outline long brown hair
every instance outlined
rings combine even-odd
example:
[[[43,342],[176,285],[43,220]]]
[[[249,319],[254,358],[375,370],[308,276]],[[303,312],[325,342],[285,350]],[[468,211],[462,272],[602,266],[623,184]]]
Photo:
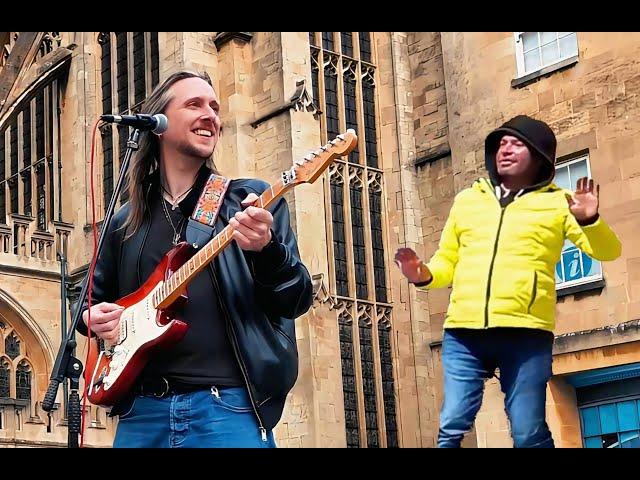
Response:
[[[145,187],[148,183],[148,178],[159,166],[160,146],[158,136],[149,131],[145,131],[140,133],[137,151],[131,160],[127,178],[127,187],[129,191],[129,211],[128,216],[123,226],[128,232],[125,238],[130,237],[141,225],[146,214]],[[188,78],[201,78],[213,87],[212,82],[208,74],[189,70],[181,70],[171,75],[156,87],[141,107],[142,112],[152,115],[164,113],[173,96],[171,90],[172,85],[181,80]],[[207,165],[214,173],[218,173],[214,163],[213,155],[206,161]]]

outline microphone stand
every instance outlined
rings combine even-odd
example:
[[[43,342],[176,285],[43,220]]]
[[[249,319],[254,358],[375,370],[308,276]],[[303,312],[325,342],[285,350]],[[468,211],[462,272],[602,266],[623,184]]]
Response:
[[[60,262],[61,270],[61,291],[60,295],[61,301],[61,336],[64,336],[67,329],[67,262],[65,254],[62,250],[57,253],[57,258]],[[68,387],[66,381],[63,385],[63,395],[64,403],[63,408],[64,414],[64,418],[69,418],[68,408],[69,404],[68,400],[69,396]],[[71,433],[71,429],[69,429],[69,438],[68,442],[72,443]],[[75,332],[71,332],[74,336],[75,339]],[[75,348],[72,354],[75,355]]]
[[[75,331],[82,315],[82,306],[87,297],[89,269],[78,300],[77,307],[73,313],[71,325],[60,346],[50,379],[49,386],[42,403],[42,407],[47,413],[52,411],[60,382],[67,388],[66,378],[70,383],[70,390],[67,402],[68,432],[68,448],[79,448],[78,437],[80,433],[81,421],[81,407],[79,393],[79,379],[83,369],[82,363],[74,355],[74,351],[77,344],[75,337]],[[133,129],[127,142],[127,148],[120,169],[119,177],[104,218],[100,234],[96,257],[99,258],[104,242],[105,234],[109,229],[117,200],[119,196],[133,151],[138,151],[139,129]],[[63,281],[65,273],[64,256],[61,256]],[[66,314],[62,315],[66,324]]]

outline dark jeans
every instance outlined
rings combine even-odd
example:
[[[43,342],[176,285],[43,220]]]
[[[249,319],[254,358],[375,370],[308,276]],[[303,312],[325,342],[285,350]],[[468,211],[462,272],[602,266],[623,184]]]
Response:
[[[552,374],[552,356],[553,334],[542,330],[519,328],[494,328],[483,330],[459,329],[445,329],[442,351],[442,362],[444,374],[444,402],[441,410],[438,447],[445,448],[459,447],[465,433],[471,429],[481,405],[485,380],[492,377],[498,367],[501,388],[505,395],[505,409],[510,422],[513,441],[516,448],[530,447],[553,448],[554,444],[545,417],[546,385]]]

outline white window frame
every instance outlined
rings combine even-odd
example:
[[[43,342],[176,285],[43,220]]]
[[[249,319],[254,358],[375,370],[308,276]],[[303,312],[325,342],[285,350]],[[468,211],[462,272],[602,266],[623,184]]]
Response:
[[[602,262],[591,257],[593,262],[598,262],[600,265],[600,272],[597,274],[573,280],[556,283],[556,291],[560,291],[567,288],[579,285],[583,285],[597,282],[603,279]],[[584,161],[586,162],[588,178],[592,178],[589,158],[589,154],[586,153],[570,160],[559,164],[554,167],[556,171],[563,168],[567,168],[571,165]],[[575,185],[571,185],[571,191],[574,191]],[[582,252],[579,257],[582,264]],[[562,265],[562,254],[559,261]],[[555,265],[554,267],[554,276],[555,274]],[[574,181],[578,179],[570,179]],[[564,250],[564,244],[563,246],[563,252]],[[582,251],[578,248],[580,252]]]
[[[525,32],[514,32],[513,31],[516,51],[517,79],[531,76],[534,78],[563,67],[569,64],[574,63],[578,60],[579,47],[577,43],[577,32],[572,32],[576,34],[576,53],[572,55],[561,57],[554,61],[547,64],[542,64],[538,69],[527,72],[525,68],[524,51],[523,41],[522,37]]]

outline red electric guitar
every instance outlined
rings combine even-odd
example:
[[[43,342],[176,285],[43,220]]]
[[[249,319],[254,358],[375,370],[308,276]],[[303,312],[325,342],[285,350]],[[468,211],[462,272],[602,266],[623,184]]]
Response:
[[[189,326],[175,317],[187,299],[186,292],[187,284],[217,256],[232,240],[233,227],[227,225],[221,232],[195,253],[193,247],[186,242],[182,242],[168,252],[145,283],[135,292],[115,302],[125,308],[120,318],[120,333],[118,343],[110,344],[93,336],[84,377],[89,401],[95,405],[112,406],[125,396],[134,384],[150,356],[159,349],[168,349],[182,339]],[[354,130],[350,129],[321,148],[307,155],[289,170],[282,173],[281,179],[269,188],[254,202],[255,206],[266,208],[288,190],[302,183],[313,183],[334,159],[346,155],[357,146],[357,137]]]

